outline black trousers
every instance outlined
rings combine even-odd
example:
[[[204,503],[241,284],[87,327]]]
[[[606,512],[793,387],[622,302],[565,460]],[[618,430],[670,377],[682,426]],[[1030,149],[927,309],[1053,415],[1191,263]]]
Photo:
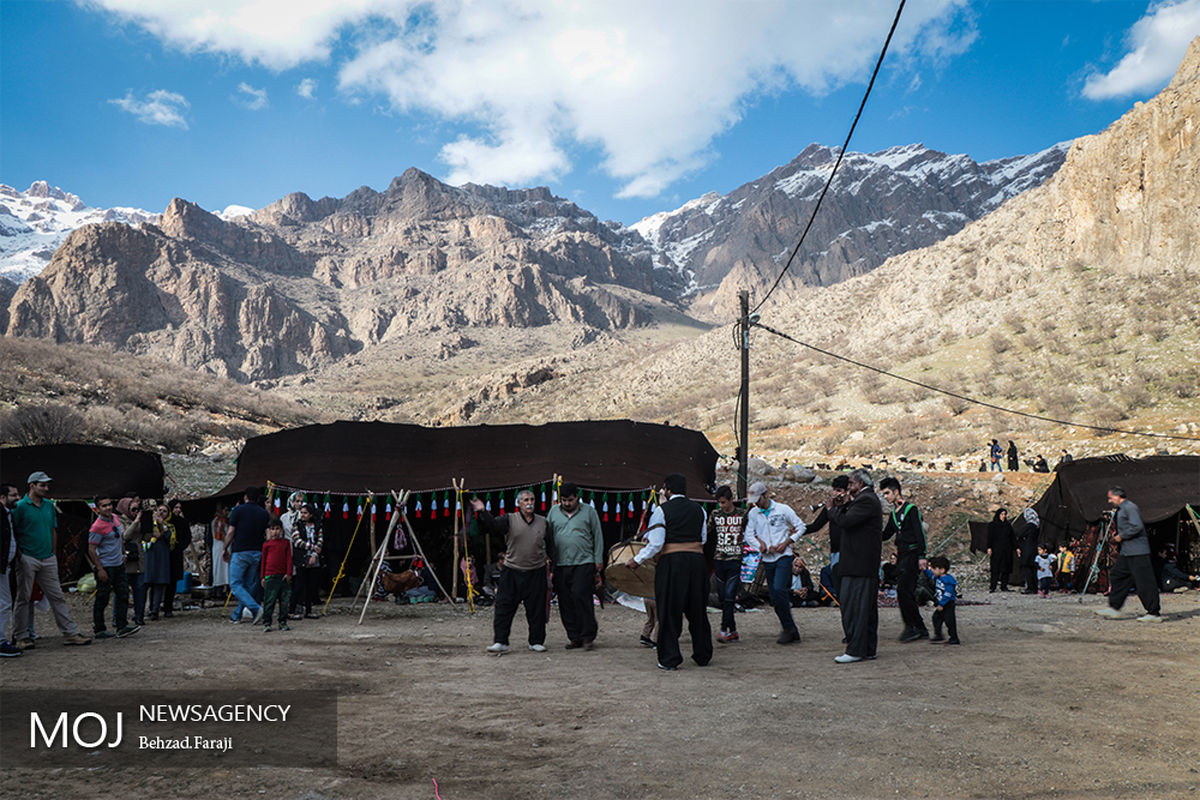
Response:
[[[1110,589],[1109,604],[1112,608],[1119,610],[1123,605],[1131,588],[1135,587],[1147,614],[1160,615],[1159,593],[1149,554],[1131,556],[1119,555],[1109,574]]]
[[[1025,584],[1025,590],[1028,592],[1036,592],[1038,589],[1037,568],[1035,560],[1022,558],[1022,562]]]
[[[935,637],[941,636],[943,623],[944,623],[951,641],[958,641],[956,621],[956,603],[952,602],[945,606],[942,611],[934,611],[932,619]]]
[[[897,591],[897,601],[906,631],[925,631],[926,627],[922,618],[916,598],[916,585],[919,569],[918,562],[922,555],[916,552],[907,552],[899,555],[897,563],[898,570]]]
[[[839,590],[839,598],[843,629],[847,639],[846,654],[863,658],[873,658],[876,654],[878,635],[878,592],[879,582],[877,576],[852,576],[844,575],[840,577]]]
[[[582,565],[562,566],[555,567],[553,575],[554,589],[557,595],[560,617],[569,641],[576,643],[595,639],[598,629],[593,602],[595,579],[595,565],[590,563]]]
[[[692,659],[700,666],[709,664],[713,653],[711,630],[707,616],[708,572],[707,563],[702,553],[676,552],[661,556],[656,564],[655,583],[655,599],[658,607],[659,627],[657,654],[659,663],[666,667],[677,667],[683,660],[679,645],[679,638],[682,632],[682,620],[686,616],[692,644]]]
[[[93,617],[94,631],[98,633],[106,630],[105,619],[105,611],[111,595],[115,595],[114,609],[115,607],[114,623],[118,630],[127,626],[130,597],[130,590],[125,565],[119,565],[104,568],[108,579],[105,583],[98,580],[93,607]],[[0,633],[6,636],[6,631]]]
[[[293,613],[298,610],[300,603],[304,606],[305,615],[311,613],[313,606],[319,604],[319,593],[322,577],[323,567],[309,567],[301,566],[296,569],[294,578],[295,582],[290,605],[289,613]]]
[[[523,603],[529,630],[528,641],[530,645],[545,643],[548,602],[548,591],[546,570],[542,568],[524,571],[506,567],[501,570],[494,609],[493,625],[495,642],[507,645],[513,620],[518,607]]]
[[[1002,553],[994,551],[990,559],[990,576],[989,589],[994,591],[998,584],[1003,589],[1007,589],[1010,575],[1012,571],[1012,552]]]

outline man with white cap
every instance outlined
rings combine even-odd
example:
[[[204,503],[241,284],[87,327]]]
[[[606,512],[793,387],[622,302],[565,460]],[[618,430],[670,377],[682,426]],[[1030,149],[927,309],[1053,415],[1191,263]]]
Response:
[[[747,502],[750,506],[745,533],[745,542],[762,554],[761,560],[770,594],[770,599],[782,627],[777,643],[786,644],[800,641],[800,636],[792,615],[790,599],[793,555],[792,546],[805,533],[806,525],[788,505],[773,501],[772,494],[763,482],[756,482],[749,487]]]
[[[51,478],[44,471],[36,471],[28,476],[28,493],[12,510],[14,530],[20,552],[20,562],[18,595],[15,609],[14,636],[16,648],[20,650],[32,649],[33,645],[29,627],[32,588],[36,581],[49,602],[57,625],[62,633],[65,645],[87,645],[93,640],[80,634],[78,628],[69,615],[67,605],[61,589],[57,558],[57,514],[53,501],[49,499]]]

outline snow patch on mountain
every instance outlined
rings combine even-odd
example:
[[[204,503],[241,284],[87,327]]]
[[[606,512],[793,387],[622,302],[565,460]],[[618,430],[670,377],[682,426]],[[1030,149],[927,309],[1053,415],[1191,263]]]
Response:
[[[41,181],[36,181],[24,192],[0,183],[0,276],[18,285],[40,272],[49,262],[53,254],[72,231],[86,224],[117,221],[132,224],[156,221],[160,216],[137,208],[119,207],[104,209],[88,207],[75,195]]]

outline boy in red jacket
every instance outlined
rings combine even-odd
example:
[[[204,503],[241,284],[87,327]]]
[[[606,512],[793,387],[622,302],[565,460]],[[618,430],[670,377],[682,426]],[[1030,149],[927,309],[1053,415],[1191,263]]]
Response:
[[[263,614],[264,632],[270,632],[272,628],[272,619],[277,602],[279,609],[279,630],[283,631],[290,630],[287,621],[287,610],[290,597],[290,584],[293,567],[291,542],[283,536],[283,525],[279,518],[273,516],[267,525],[266,540],[263,544],[260,569],[261,583],[264,589]]]

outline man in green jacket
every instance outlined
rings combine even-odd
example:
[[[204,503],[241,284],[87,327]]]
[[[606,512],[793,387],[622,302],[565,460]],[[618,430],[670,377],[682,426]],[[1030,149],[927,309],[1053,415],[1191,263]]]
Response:
[[[54,502],[49,499],[51,479],[45,472],[36,471],[28,476],[28,494],[11,510],[15,536],[20,551],[18,579],[19,592],[15,608],[14,638],[16,648],[20,650],[32,649],[34,645],[30,635],[32,595],[33,586],[36,580],[49,602],[57,625],[63,636],[63,643],[67,645],[87,645],[92,641],[90,637],[83,636],[70,616],[67,604],[60,585],[57,556],[57,516]]]
[[[563,482],[560,489],[559,502],[549,512],[546,519],[553,537],[556,560],[553,572],[553,581],[562,622],[568,638],[567,649],[593,649],[598,628],[593,605],[593,597],[596,576],[602,568],[604,543],[599,516],[593,506],[579,503],[579,489],[575,484]]]

